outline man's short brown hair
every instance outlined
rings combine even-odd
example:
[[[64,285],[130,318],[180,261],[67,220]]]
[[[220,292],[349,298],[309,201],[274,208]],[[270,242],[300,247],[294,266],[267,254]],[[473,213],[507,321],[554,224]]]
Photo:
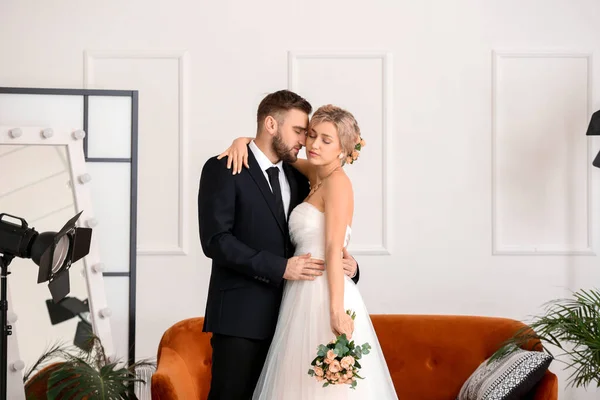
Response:
[[[281,118],[282,114],[292,109],[297,109],[304,112],[309,116],[312,111],[312,107],[309,102],[297,94],[288,90],[281,90],[270,94],[265,97],[258,106],[257,115],[257,120],[258,130],[260,130],[264,121],[267,116],[271,116],[281,123]]]

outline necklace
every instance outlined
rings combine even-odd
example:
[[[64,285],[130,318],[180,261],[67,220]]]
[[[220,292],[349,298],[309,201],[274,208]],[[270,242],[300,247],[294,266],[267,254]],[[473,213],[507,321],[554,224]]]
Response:
[[[311,197],[322,185],[324,181],[336,171],[336,170],[340,168],[341,167],[337,167],[334,169],[326,176],[321,180],[314,185],[314,187],[311,186],[311,189],[307,197],[307,199]]]

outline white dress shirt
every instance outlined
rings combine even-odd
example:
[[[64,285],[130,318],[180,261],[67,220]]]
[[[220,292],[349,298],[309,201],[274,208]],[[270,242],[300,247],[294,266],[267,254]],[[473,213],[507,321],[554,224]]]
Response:
[[[268,177],[267,170],[272,167],[277,167],[279,170],[279,179],[282,195],[282,199],[286,217],[287,218],[289,209],[291,194],[290,186],[283,169],[283,163],[281,160],[276,164],[272,164],[268,158],[258,147],[253,140],[249,143],[249,147],[256,159],[266,179],[268,185],[273,191]]]

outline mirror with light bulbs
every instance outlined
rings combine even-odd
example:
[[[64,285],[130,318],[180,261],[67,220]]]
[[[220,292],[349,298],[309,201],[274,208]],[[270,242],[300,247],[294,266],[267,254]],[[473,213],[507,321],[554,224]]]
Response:
[[[89,253],[82,259],[72,264],[69,270],[69,294],[58,303],[54,302],[47,282],[38,283],[39,268],[31,259],[12,259],[8,280],[10,317],[16,320],[13,331],[17,334],[9,339],[9,357],[21,359],[26,371],[51,344],[60,343],[82,347],[87,333],[92,332],[99,337],[108,355],[126,363],[135,359],[135,282],[137,127],[137,91],[0,88],[0,212],[24,219],[29,226],[38,232],[57,231],[69,220],[81,212],[75,225],[92,228],[92,236]],[[9,373],[23,373],[9,366]]]

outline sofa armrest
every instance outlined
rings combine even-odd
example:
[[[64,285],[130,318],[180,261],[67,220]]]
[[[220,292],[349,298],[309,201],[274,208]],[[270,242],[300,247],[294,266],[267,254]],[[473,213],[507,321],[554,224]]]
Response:
[[[533,400],[558,400],[558,377],[547,369],[541,381],[536,385]]]
[[[198,396],[194,382],[184,361],[177,352],[167,347],[162,347],[157,370],[152,377],[151,391],[152,393],[152,400],[177,400],[196,399]]]

